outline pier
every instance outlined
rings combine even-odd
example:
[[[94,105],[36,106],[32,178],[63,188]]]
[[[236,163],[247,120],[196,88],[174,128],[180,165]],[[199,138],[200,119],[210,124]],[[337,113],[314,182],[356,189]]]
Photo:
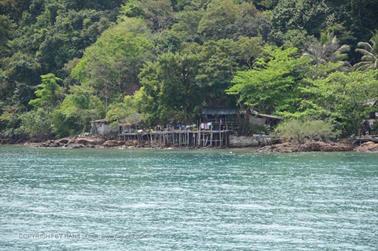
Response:
[[[127,133],[127,132],[119,134],[119,140],[127,142],[133,142],[140,146],[161,147],[220,147],[220,148],[229,146],[229,136],[231,132],[230,130],[174,130],[168,131],[157,131],[143,132]]]

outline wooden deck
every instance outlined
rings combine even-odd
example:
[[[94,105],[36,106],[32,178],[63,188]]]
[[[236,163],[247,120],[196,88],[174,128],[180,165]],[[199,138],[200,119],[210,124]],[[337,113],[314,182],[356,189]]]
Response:
[[[119,140],[128,141],[134,142],[141,146],[162,147],[227,147],[229,144],[229,136],[231,132],[230,130],[200,130],[196,131],[192,130],[172,130],[168,131],[156,131],[132,133],[123,133],[119,135]]]

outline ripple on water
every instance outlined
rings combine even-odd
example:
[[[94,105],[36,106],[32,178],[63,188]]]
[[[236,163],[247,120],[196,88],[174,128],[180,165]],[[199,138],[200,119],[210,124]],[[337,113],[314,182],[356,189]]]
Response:
[[[338,153],[275,154],[265,155],[245,152],[213,151],[151,151],[141,150],[131,151],[86,149],[82,150],[38,149],[19,147],[0,147],[0,249],[7,250],[59,250],[63,249],[98,250],[293,250],[349,250],[376,250],[378,243],[378,154]]]

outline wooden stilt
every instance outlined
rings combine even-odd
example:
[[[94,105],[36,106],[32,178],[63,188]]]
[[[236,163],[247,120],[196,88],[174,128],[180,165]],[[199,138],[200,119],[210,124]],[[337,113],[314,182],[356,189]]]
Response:
[[[210,134],[211,132],[210,137],[210,147],[214,146],[213,145],[213,131],[211,127],[211,131]]]

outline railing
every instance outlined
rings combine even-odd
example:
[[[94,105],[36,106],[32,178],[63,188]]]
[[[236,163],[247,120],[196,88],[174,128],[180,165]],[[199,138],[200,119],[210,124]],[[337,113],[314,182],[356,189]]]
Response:
[[[155,131],[147,132],[125,133],[120,134],[119,139],[126,142],[130,142],[134,145],[138,146],[165,147],[169,146],[180,147],[225,147],[229,145],[229,140],[230,130],[173,130],[171,131]]]

